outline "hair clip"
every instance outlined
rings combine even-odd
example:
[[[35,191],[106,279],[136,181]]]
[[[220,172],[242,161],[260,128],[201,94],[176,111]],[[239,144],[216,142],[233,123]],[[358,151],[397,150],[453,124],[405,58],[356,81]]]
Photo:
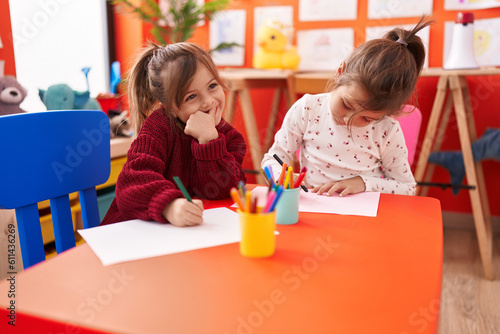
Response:
[[[401,44],[405,46],[406,48],[408,45],[408,43],[402,39],[400,38],[399,37],[397,41],[396,39],[396,42]]]

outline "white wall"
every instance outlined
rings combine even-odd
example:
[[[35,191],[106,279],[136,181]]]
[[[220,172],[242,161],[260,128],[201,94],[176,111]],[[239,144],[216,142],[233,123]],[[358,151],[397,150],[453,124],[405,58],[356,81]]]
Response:
[[[28,89],[28,96],[20,107],[29,112],[44,111],[45,107],[38,96],[38,88],[45,89],[54,84],[65,83],[75,90],[83,91],[87,89],[85,76],[81,69],[90,66],[89,81],[91,96],[95,97],[99,93],[109,91],[108,44],[107,38],[106,7],[105,0],[9,0],[11,15],[17,78],[21,85]]]

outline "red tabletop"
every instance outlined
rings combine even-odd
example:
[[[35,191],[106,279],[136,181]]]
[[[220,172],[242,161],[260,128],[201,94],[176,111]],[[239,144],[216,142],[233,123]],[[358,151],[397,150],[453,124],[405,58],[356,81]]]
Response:
[[[219,333],[224,334],[249,333],[436,333],[438,323],[442,268],[442,219],[439,201],[433,198],[382,194],[377,218],[326,214],[300,213],[297,225],[277,225],[276,254],[266,259],[253,259],[242,257],[237,244],[232,244],[118,264],[104,267],[86,243],[33,267],[15,276],[15,298],[9,298],[10,281],[0,281],[0,331],[35,333],[43,329],[53,333],[97,333],[101,331],[124,333]],[[15,327],[8,325],[10,311],[6,308],[15,300]],[[206,202],[206,208],[230,204],[228,201]]]

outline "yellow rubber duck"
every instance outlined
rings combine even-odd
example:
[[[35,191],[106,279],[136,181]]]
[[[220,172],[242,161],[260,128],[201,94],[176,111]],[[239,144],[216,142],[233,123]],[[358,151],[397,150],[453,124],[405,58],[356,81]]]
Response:
[[[253,58],[253,67],[260,69],[290,69],[297,70],[300,61],[300,58],[295,47],[288,47],[288,41],[284,33],[279,30],[279,29],[268,24],[264,24],[259,30],[257,36],[258,50]]]

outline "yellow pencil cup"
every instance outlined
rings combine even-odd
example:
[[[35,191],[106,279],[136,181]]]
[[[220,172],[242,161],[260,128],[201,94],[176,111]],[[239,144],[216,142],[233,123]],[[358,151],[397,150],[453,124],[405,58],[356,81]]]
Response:
[[[255,258],[268,257],[274,254],[275,250],[275,237],[276,217],[275,212],[263,213],[250,213],[237,210],[240,218],[241,233],[240,252],[242,256]]]

